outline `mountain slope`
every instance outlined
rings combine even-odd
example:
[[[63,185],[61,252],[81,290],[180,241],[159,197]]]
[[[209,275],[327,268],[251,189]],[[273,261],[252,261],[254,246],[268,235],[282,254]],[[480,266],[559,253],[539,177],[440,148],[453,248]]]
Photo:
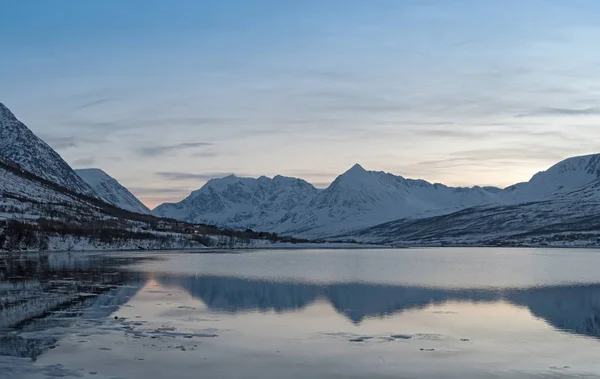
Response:
[[[345,230],[351,230],[404,217],[420,217],[441,212],[448,212],[470,206],[494,202],[494,194],[480,187],[466,188],[454,188],[421,180],[413,180],[383,172],[367,171],[357,164],[338,177],[328,188],[318,193],[305,209],[298,209],[292,220],[279,226],[279,230],[288,233],[324,237]]]
[[[249,228],[264,231],[272,230],[287,213],[299,207],[304,207],[314,196],[319,191],[308,183],[300,179],[278,176],[273,178],[261,177],[257,179],[251,178],[241,178],[234,175],[219,179],[211,179],[200,189],[191,193],[187,198],[176,204],[162,204],[153,210],[153,214],[163,217],[169,217],[194,222],[211,224],[241,229]]]
[[[494,203],[485,206],[469,207],[456,212],[416,219],[400,218],[394,221],[370,227],[351,233],[344,233],[346,237],[357,238],[363,241],[393,244],[493,245],[500,244],[550,245],[565,246],[571,244],[591,246],[600,243],[600,154],[569,158],[554,165],[547,170],[538,173],[528,182],[516,184],[496,193]]]
[[[134,212],[145,214],[150,213],[149,209],[130,192],[116,180],[100,169],[94,168],[88,169],[78,169],[74,172],[81,177],[95,192],[98,195],[107,202],[120,208]]]
[[[61,157],[59,154],[38,137],[14,116],[10,110],[0,102],[0,155],[17,164],[22,168],[42,178],[46,179],[75,192],[91,196],[95,196],[94,192],[83,179],[81,179]]]
[[[412,180],[381,172],[366,171],[358,164],[340,176],[325,190],[318,190],[303,180],[278,176],[272,179],[262,177],[255,179],[232,176],[212,180],[178,204],[162,204],[153,211],[155,215],[242,229],[246,228],[314,238],[327,236],[352,229],[356,229],[404,217],[422,215],[494,202],[494,194],[480,187],[468,188],[453,188],[420,180]]]
[[[441,241],[448,237],[454,243],[464,243],[471,238],[488,241],[496,237],[509,238],[552,225],[562,225],[566,228],[579,217],[592,217],[600,208],[600,155],[589,155],[567,159],[533,176],[529,182],[521,183],[502,189],[490,187],[455,188],[420,180],[408,179],[383,172],[367,171],[357,164],[341,175],[325,190],[317,190],[304,181],[300,181],[308,189],[300,194],[285,188],[299,179],[288,178],[279,182],[278,196],[273,197],[261,195],[264,190],[258,183],[272,181],[263,177],[257,179],[230,177],[212,180],[180,203],[160,205],[153,213],[193,222],[201,222],[241,229],[248,228],[310,238],[359,237],[366,241],[393,243],[424,241]],[[282,202],[282,193],[288,194],[287,200]]]
[[[568,246],[592,246],[600,243],[600,202],[574,204],[570,202],[552,201],[544,201],[513,205],[492,205],[468,208],[454,213],[418,219],[403,219],[364,229],[339,238],[350,238],[365,242],[398,245],[442,245],[446,246],[491,245],[519,245],[536,246],[545,245]]]
[[[554,196],[576,190],[596,180],[600,179],[600,154],[580,156],[566,159],[554,165],[547,170],[538,173],[528,182],[516,184],[505,189],[500,194],[500,200],[505,202],[520,203],[518,202],[538,201],[551,198]]]
[[[558,171],[561,175],[568,173],[563,184],[555,180],[557,171],[553,169],[537,174],[532,180],[522,186],[524,199],[534,199],[538,201],[522,201],[511,197],[508,205],[502,201],[484,206],[472,207],[448,214],[417,219],[401,219],[348,234],[346,236],[373,243],[401,244],[485,245],[512,244],[570,246],[568,245],[589,246],[600,244],[600,179],[594,179],[594,174],[588,174],[587,178],[593,181],[578,187],[585,179],[579,181],[571,180],[572,175],[580,179],[587,172],[588,164],[582,164],[583,172],[579,170]],[[596,156],[569,158],[566,166],[561,163],[553,167],[574,167],[570,163],[583,161],[590,162],[597,162]],[[502,196],[514,196],[513,189],[509,187]]]

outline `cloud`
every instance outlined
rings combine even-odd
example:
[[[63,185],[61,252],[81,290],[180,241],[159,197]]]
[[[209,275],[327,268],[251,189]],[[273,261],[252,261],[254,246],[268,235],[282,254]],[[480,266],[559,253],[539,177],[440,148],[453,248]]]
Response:
[[[212,146],[212,143],[200,142],[194,142],[190,143],[183,143],[172,145],[163,145],[146,147],[140,148],[136,150],[139,155],[151,157],[160,156],[165,155],[171,152],[188,149],[191,149],[201,147]]]
[[[105,103],[110,102],[114,100],[113,98],[104,98],[96,100],[87,102],[76,107],[75,109],[83,109],[92,107]]]
[[[109,129],[123,130],[136,129],[142,129],[146,130],[150,128],[157,129],[161,129],[166,127],[199,126],[213,126],[218,127],[227,125],[242,124],[248,120],[231,118],[209,117],[199,117],[191,116],[187,117],[177,116],[168,116],[157,114],[153,117],[148,117],[147,113],[141,115],[134,112],[125,117],[121,115],[112,117],[104,114],[103,119],[75,118],[67,118],[59,121],[61,125],[90,129],[100,129],[104,130]]]
[[[132,129],[131,125],[124,123],[116,121],[107,121],[85,120],[61,120],[56,123],[62,126],[77,128],[82,128],[92,130],[100,129],[103,133],[107,130],[119,130]]]
[[[460,139],[488,139],[494,137],[510,137],[527,138],[527,137],[560,139],[576,141],[581,139],[580,137],[560,131],[554,130],[535,130],[516,125],[506,124],[480,124],[482,125],[457,126],[442,128],[426,128],[412,129],[407,132],[420,137],[435,138],[440,137],[444,137]]]
[[[214,152],[197,152],[192,154],[192,157],[205,158],[213,157],[218,155],[218,153]]]
[[[600,107],[593,107],[589,108],[578,109],[570,108],[540,108],[527,113],[519,114],[514,117],[521,118],[541,116],[579,116],[600,115]]]
[[[40,138],[53,148],[56,149],[63,149],[75,147],[79,145],[79,141],[74,137],[54,136],[50,135],[40,134]]]
[[[456,163],[466,163],[486,167],[490,161],[507,161],[520,162],[527,161],[531,162],[540,161],[553,161],[557,162],[572,154],[572,149],[564,146],[556,146],[540,145],[528,143],[523,143],[513,147],[504,147],[485,149],[477,149],[461,151],[451,154],[448,158],[437,161],[427,161],[420,163],[423,165],[446,165],[451,166]]]
[[[39,138],[40,138],[53,148],[57,150],[61,150],[71,148],[79,147],[85,144],[97,144],[106,142],[106,135],[89,135],[85,136],[78,132],[75,136],[60,136],[48,134],[38,134]]]
[[[442,159],[425,160],[412,164],[398,167],[403,175],[407,175],[412,177],[437,176],[443,173],[449,173],[456,169],[458,174],[468,169],[475,169],[489,172],[493,171],[506,174],[506,167],[514,168],[528,166],[532,164],[550,165],[558,162],[568,157],[576,155],[575,149],[564,146],[539,145],[528,143],[523,143],[512,147],[503,147],[484,149],[465,150],[452,153]]]
[[[136,187],[127,187],[131,192],[141,196],[146,195],[155,195],[176,194],[174,195],[188,194],[191,190],[186,187],[176,187],[158,188]]]
[[[431,137],[439,137],[462,138],[472,138],[480,136],[483,134],[470,130],[466,130],[455,128],[422,128],[418,129],[412,129],[407,132],[415,135]]]
[[[77,159],[74,161],[73,162],[73,166],[80,167],[88,167],[96,163],[96,160],[93,158],[80,158],[82,159]]]
[[[329,186],[334,179],[342,173],[340,172],[330,172],[307,170],[298,169],[296,170],[288,170],[284,171],[281,175],[302,179],[310,183],[314,186],[320,188]]]
[[[157,172],[154,174],[168,180],[183,181],[205,182],[212,179],[226,177],[231,175],[235,175],[239,177],[258,177],[258,175],[243,173],[221,172],[196,173],[174,172]],[[323,188],[329,186],[334,179],[340,173],[331,173],[312,171],[307,171],[297,170],[292,173],[283,173],[281,175],[303,179],[314,185],[316,187]],[[310,180],[312,179],[317,179],[317,181]]]
[[[369,114],[374,113],[395,113],[399,111],[407,110],[410,108],[394,98],[390,98],[377,94],[376,95],[366,92],[361,93],[357,92],[350,92],[343,90],[332,89],[330,90],[310,90],[299,96],[303,99],[307,111],[327,112],[328,115],[332,112],[338,112],[365,113]]]
[[[233,174],[230,172],[216,172],[193,174],[195,173],[173,172],[157,172],[155,174],[169,180],[176,180],[183,181],[187,180],[200,181],[205,181],[216,178],[220,178],[228,176]],[[246,176],[245,174],[240,176]]]

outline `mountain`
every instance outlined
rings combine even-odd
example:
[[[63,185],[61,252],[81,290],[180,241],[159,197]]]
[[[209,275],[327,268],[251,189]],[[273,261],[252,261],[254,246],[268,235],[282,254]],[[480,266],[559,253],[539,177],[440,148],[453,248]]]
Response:
[[[240,229],[248,228],[310,238],[330,238],[359,239],[366,242],[408,244],[435,243],[467,244],[474,243],[496,243],[501,239],[518,239],[528,233],[535,233],[526,238],[532,241],[548,238],[564,243],[563,238],[555,236],[556,230],[576,228],[586,230],[596,225],[592,218],[600,212],[600,155],[588,155],[567,159],[533,176],[531,180],[502,189],[494,187],[455,188],[420,180],[409,179],[380,171],[368,171],[357,164],[336,178],[327,189],[319,190],[299,179],[277,177],[270,179],[263,177],[258,179],[231,177],[212,180],[180,203],[162,205],[153,211],[156,215]],[[278,182],[276,194],[265,189],[265,183]],[[287,187],[293,183],[302,183],[302,192]],[[590,235],[563,237],[566,238],[596,238]]]
[[[86,182],[78,176],[56,151],[39,138],[21,122],[11,112],[4,104],[0,103],[0,156],[5,158],[17,164],[23,169],[37,176],[48,180],[78,193],[91,196],[95,196],[94,192]]]
[[[315,187],[303,180],[280,176],[276,176],[272,179],[263,176],[257,179],[251,178],[242,178],[234,175],[218,179],[211,179],[200,189],[191,193],[187,198],[176,204],[162,204],[153,210],[153,214],[159,216],[240,229],[249,228],[264,231],[271,230],[293,210],[305,207],[318,191]]]
[[[116,180],[100,169],[96,168],[92,168],[88,169],[78,169],[74,172],[81,177],[103,200],[120,208],[134,212],[145,214],[151,213],[149,209],[130,192]]]
[[[155,215],[175,218],[191,222],[205,223],[241,229],[247,228],[308,237],[322,237],[404,217],[422,215],[493,202],[494,193],[482,188],[454,188],[419,180],[412,180],[382,172],[368,171],[357,164],[337,178],[326,190],[318,190],[308,183],[300,179],[277,176],[272,179],[261,177],[257,179],[232,176],[211,180],[178,204],[162,204],[153,211]]]
[[[233,248],[275,242],[297,243],[302,241],[297,239],[244,231],[225,230],[209,226],[198,228],[202,235],[196,235],[194,226],[171,219],[162,219],[148,214],[148,209],[118,182],[99,169],[81,170],[77,173],[46,143],[37,137],[4,106],[0,103],[0,254],[25,250],[33,251],[48,250],[100,250],[169,249],[199,248],[211,246]],[[279,209],[287,209],[296,203],[297,194],[314,188],[306,183],[301,183],[294,179],[279,177],[273,180],[260,177],[258,189],[265,190],[263,201],[266,211],[271,211],[268,197],[285,197],[285,192],[297,189],[298,193],[292,193],[276,204]]]
[[[533,176],[529,182],[516,184],[505,189],[501,194],[501,200],[509,202],[517,202],[537,201],[551,198],[558,195],[574,191],[590,183],[600,179],[600,154],[581,156],[566,159],[556,164],[545,171],[540,172]]]
[[[291,221],[282,225],[279,230],[288,233],[323,237],[342,231],[352,230],[379,223],[405,217],[418,217],[493,202],[494,194],[480,187],[466,188],[454,188],[439,184],[432,184],[426,181],[408,179],[383,172],[365,170],[362,166],[355,164],[352,168],[336,178],[328,188],[318,193],[305,209],[297,209]]]
[[[46,143],[37,137],[4,106],[0,103],[0,252],[28,250],[90,250],[155,249],[197,247],[204,246],[191,235],[177,233],[176,224],[173,220],[161,220],[153,216],[134,213],[111,204],[101,197]],[[161,234],[159,224],[163,224],[173,231],[170,235]]]
[[[567,159],[533,176],[529,182],[513,185],[497,193],[495,202],[487,205],[467,208],[446,214],[416,219],[404,218],[345,234],[364,241],[402,245],[429,244],[456,245],[501,245],[505,244],[538,246],[543,245],[554,245],[559,246],[582,245],[591,246],[600,243],[600,155],[588,155]]]

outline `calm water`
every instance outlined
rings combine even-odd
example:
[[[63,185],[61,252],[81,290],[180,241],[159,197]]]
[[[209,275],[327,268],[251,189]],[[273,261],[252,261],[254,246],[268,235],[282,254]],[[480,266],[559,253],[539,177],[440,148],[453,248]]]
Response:
[[[259,251],[225,254],[164,253],[64,254],[36,255],[0,260],[0,378],[94,377],[99,378],[468,378],[493,377],[534,378],[600,378],[600,251],[559,249],[402,249],[398,250],[313,250]]]

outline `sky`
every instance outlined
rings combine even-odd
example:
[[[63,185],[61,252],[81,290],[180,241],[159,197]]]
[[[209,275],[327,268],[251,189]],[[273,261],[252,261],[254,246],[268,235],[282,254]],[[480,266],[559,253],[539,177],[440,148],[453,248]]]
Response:
[[[150,207],[180,200],[212,178],[234,173],[241,176],[280,175],[301,177],[322,188],[357,162],[366,168],[456,186],[493,185],[502,187],[529,179],[534,174],[569,156],[600,152],[600,2],[593,0],[289,0],[101,0],[0,0],[0,100],[24,123],[60,153],[75,168],[99,167],[118,180]]]

